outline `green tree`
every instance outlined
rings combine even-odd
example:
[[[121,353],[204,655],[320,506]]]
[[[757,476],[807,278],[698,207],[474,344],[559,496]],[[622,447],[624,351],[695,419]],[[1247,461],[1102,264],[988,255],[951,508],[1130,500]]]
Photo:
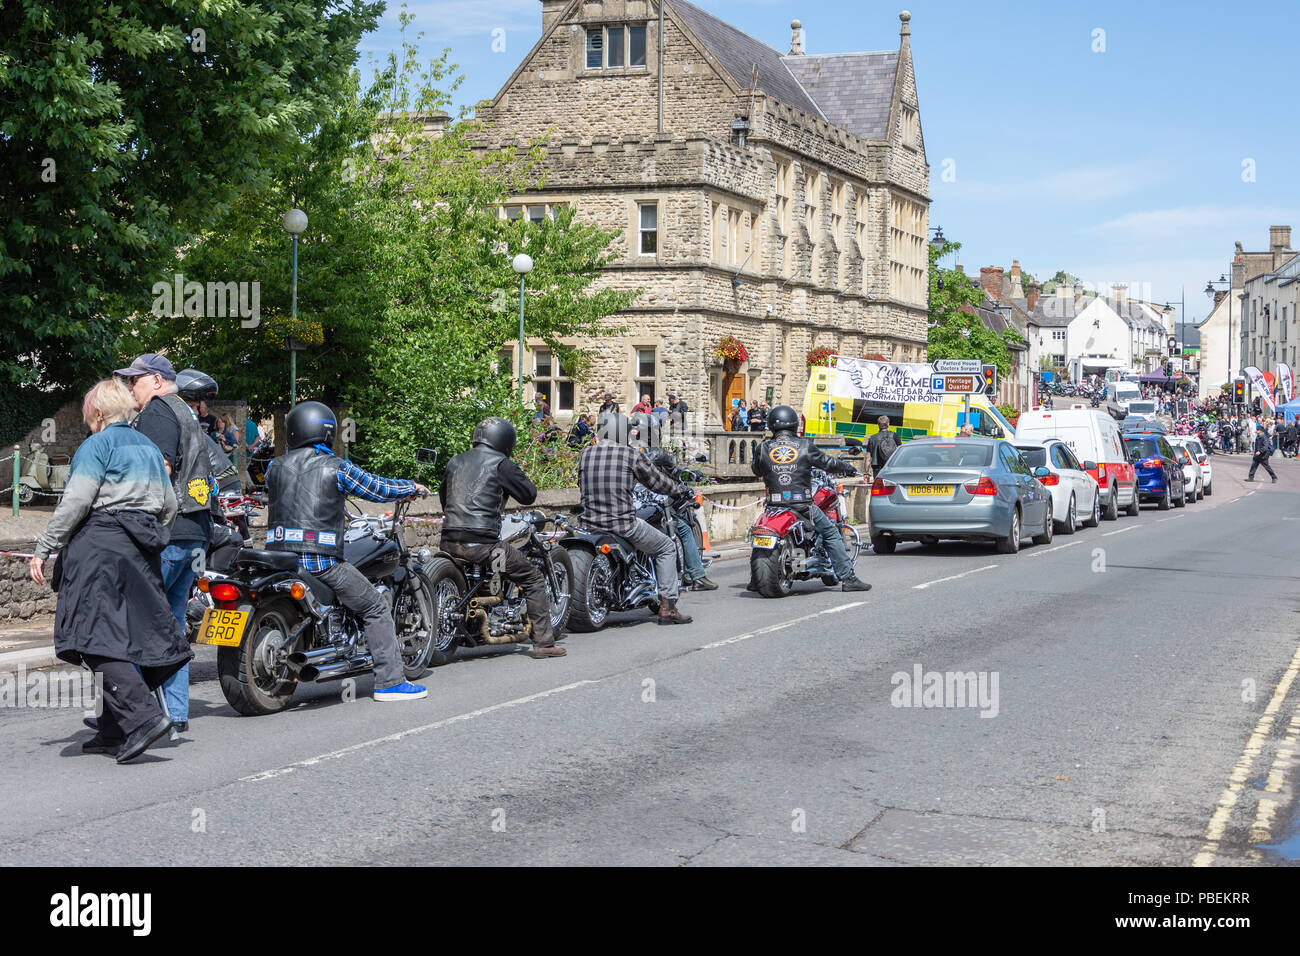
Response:
[[[117,360],[126,315],[148,308],[150,286],[162,277],[176,247],[227,213],[246,191],[264,185],[285,147],[331,115],[352,69],[360,36],[375,27],[383,4],[332,0],[225,0],[182,8],[166,0],[119,0],[110,4],[80,0],[11,0],[0,5],[0,194],[6,213],[0,231],[0,308],[8,318],[0,357],[0,387],[74,385],[100,374]]]
[[[1063,270],[1058,270],[1053,277],[1043,284],[1042,289],[1042,295],[1052,295],[1056,293],[1059,286],[1064,285],[1077,285],[1080,281],[1079,277],[1067,272]]]
[[[930,360],[949,358],[975,358],[986,364],[995,364],[1003,376],[1011,370],[1011,356],[1007,346],[1024,340],[1010,328],[998,334],[987,327],[976,312],[985,295],[963,272],[939,267],[940,250],[932,244],[929,248],[930,305],[927,354]],[[957,251],[961,243],[949,243],[941,252],[945,255]]]

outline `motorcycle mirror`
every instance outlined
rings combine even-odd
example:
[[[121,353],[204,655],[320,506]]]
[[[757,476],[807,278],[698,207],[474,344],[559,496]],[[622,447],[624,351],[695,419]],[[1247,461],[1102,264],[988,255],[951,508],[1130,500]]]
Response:
[[[417,463],[424,466],[432,467],[436,466],[438,455],[437,450],[426,448],[417,448],[416,457]]]
[[[694,459],[696,462],[703,463],[708,463],[708,456],[702,453],[696,455]]]

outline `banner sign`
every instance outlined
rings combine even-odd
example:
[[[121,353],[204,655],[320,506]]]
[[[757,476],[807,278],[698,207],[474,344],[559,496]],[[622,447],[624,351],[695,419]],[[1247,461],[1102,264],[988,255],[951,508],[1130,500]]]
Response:
[[[933,369],[929,363],[892,363],[838,356],[835,361],[832,391],[834,395],[848,397],[868,403],[903,403],[912,402],[937,403],[942,401],[943,393],[933,391]]]
[[[1294,384],[1292,371],[1290,367],[1287,363],[1279,363],[1277,379],[1280,385],[1285,402],[1291,402],[1294,398]]]
[[[1251,365],[1243,370],[1251,382],[1254,390],[1261,401],[1271,411],[1275,410],[1275,405],[1270,388],[1264,375],[1260,369]]]

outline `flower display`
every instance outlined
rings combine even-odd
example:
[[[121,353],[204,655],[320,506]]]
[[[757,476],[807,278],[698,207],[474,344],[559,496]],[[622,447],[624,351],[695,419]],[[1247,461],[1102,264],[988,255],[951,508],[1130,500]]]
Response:
[[[739,365],[747,361],[749,356],[745,345],[737,338],[733,336],[724,336],[720,340],[713,353],[714,360],[730,364]]]

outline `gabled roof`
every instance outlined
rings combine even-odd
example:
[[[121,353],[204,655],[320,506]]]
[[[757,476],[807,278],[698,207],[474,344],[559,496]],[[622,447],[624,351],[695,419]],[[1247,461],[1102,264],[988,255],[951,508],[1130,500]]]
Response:
[[[773,48],[685,0],[667,0],[684,24],[727,71],[737,86],[747,90],[755,65],[757,70],[756,88],[790,107],[824,119],[859,136],[879,140],[887,136],[899,55],[897,51],[785,56]]]
[[[880,140],[887,136],[894,85],[899,55],[897,51],[874,52],[782,57],[783,63],[817,104],[828,121],[864,138]]]

